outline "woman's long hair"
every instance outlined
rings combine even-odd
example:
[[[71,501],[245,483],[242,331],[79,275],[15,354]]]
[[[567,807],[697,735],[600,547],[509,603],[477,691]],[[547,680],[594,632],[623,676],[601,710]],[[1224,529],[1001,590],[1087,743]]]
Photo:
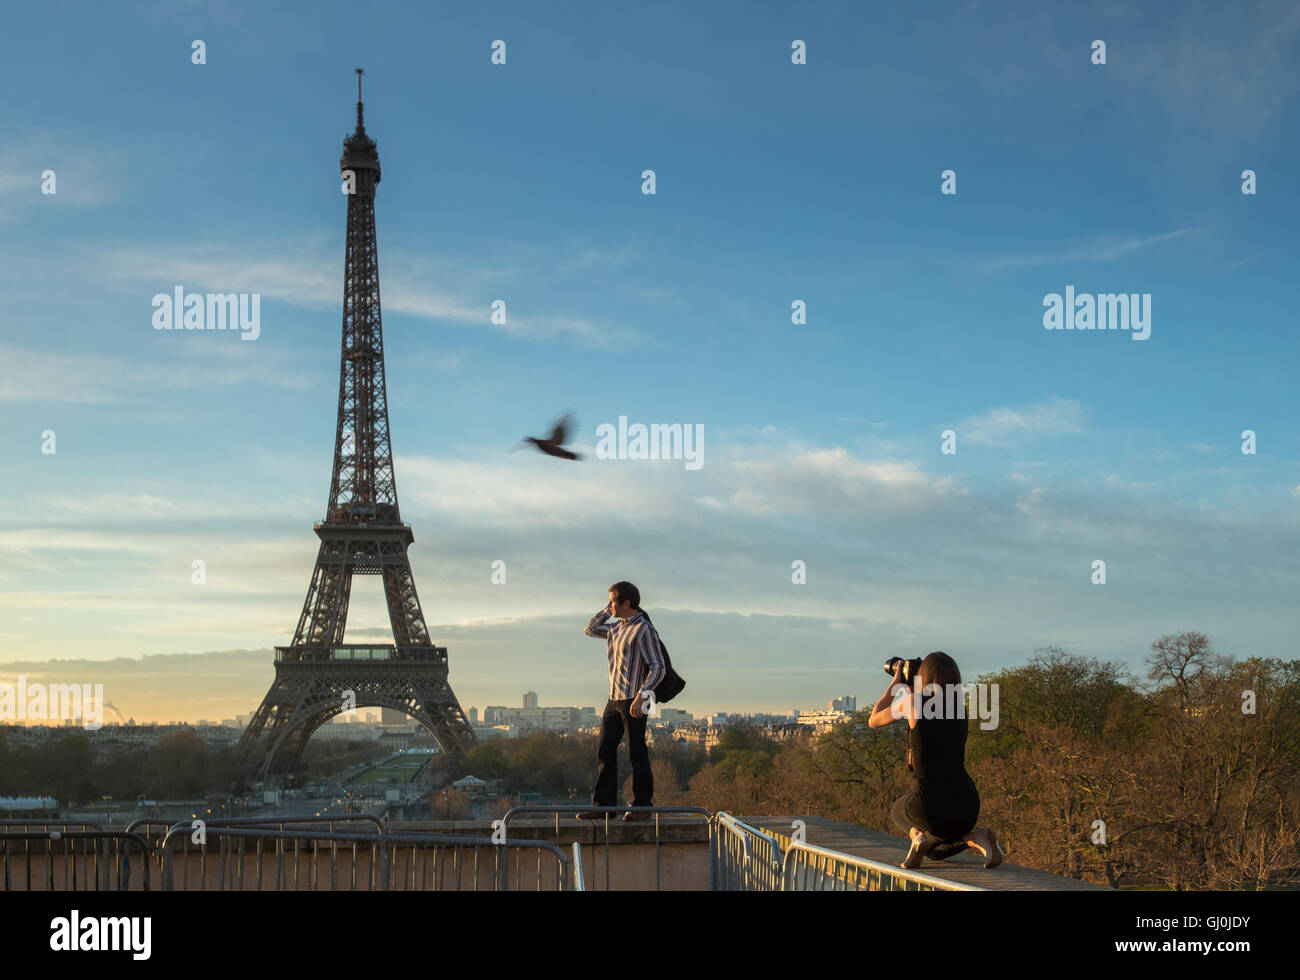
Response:
[[[923,660],[918,673],[922,693],[929,684],[937,684],[941,690],[946,690],[946,685],[960,685],[962,681],[959,669],[953,658],[941,651],[936,651],[931,653]]]

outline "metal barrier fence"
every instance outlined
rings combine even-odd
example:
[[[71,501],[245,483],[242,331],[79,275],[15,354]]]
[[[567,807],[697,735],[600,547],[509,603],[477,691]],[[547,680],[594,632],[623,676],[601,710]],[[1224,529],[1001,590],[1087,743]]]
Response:
[[[176,820],[164,820],[143,818],[134,821],[127,825],[126,832],[136,834],[149,842],[152,848],[156,848],[169,830],[176,824]]]
[[[291,817],[257,817],[201,819],[204,827],[261,827],[284,830],[289,827],[307,826],[325,823],[327,831],[333,832],[336,824],[344,824],[361,822],[373,824],[377,835],[386,832],[386,823],[374,814],[352,814],[343,816],[319,816],[311,815]],[[143,818],[133,822],[126,827],[126,832],[139,834],[156,847],[175,828],[187,822],[184,821]],[[188,822],[188,826],[194,827],[198,817]]]
[[[13,832],[18,833],[62,831],[66,832],[79,830],[91,832],[104,832],[104,828],[99,824],[87,821],[77,820],[4,819],[0,821],[0,832]]]
[[[508,837],[508,821],[524,813],[553,814],[558,837],[560,815],[592,810],[605,814],[604,826],[605,888],[611,887],[610,820],[632,810],[649,813],[654,819],[655,890],[662,888],[662,815],[703,816],[709,828],[709,887],[719,891],[986,890],[982,888],[801,842],[782,847],[776,836],[742,822],[723,810],[714,815],[700,807],[602,807],[578,805],[521,805],[503,816],[500,838],[392,830],[373,814],[333,817],[239,818],[203,822],[201,830],[187,820],[173,823],[156,839],[157,821],[139,820],[123,831],[106,831],[86,821],[0,820],[0,873],[3,890],[331,890],[354,890],[586,890],[581,844],[572,843],[572,861],[556,843]],[[339,832],[334,824],[373,824],[368,831]]]
[[[342,877],[345,890],[522,890],[526,888],[566,890],[571,884],[569,861],[560,848],[548,842],[506,839],[498,843],[489,838],[466,835],[379,832],[374,834],[207,825],[197,844],[191,823],[176,823],[160,845],[163,890],[339,890]],[[525,868],[525,855],[532,851],[537,859]]]
[[[573,877],[573,890],[581,892],[586,890],[583,869],[580,843],[575,841],[572,845],[573,857],[572,863]]]
[[[781,891],[782,850],[774,836],[744,823],[724,811],[719,811],[712,820],[710,830],[710,889],[716,891]]]
[[[604,829],[604,872],[605,890],[611,890],[610,822],[620,815],[632,812],[649,815],[653,820],[655,856],[655,891],[661,891],[663,864],[661,815],[677,814],[687,816],[702,816],[707,824],[712,818],[712,814],[705,808],[693,806],[604,806],[577,804],[523,804],[510,808],[501,819],[507,834],[510,818],[527,813],[538,813],[554,816],[555,835],[559,836],[559,820],[562,813],[575,815],[579,812],[596,812],[605,814],[604,821],[590,821],[592,826]]]
[[[304,816],[277,818],[258,817],[202,819],[201,827],[264,827],[268,829],[285,830],[292,827],[326,824],[326,831],[334,831],[335,825],[359,822],[373,824],[375,833],[382,834],[386,829],[383,821],[372,814],[356,814],[344,816],[318,816],[309,814]],[[160,846],[170,831],[183,825],[189,826],[192,831],[197,829],[199,818],[192,818],[190,822],[149,818],[141,818],[128,825],[125,831],[141,836],[150,844],[154,868],[162,875],[163,855]]]
[[[57,828],[49,831],[0,831],[0,862],[3,891],[131,891],[133,880],[137,890],[150,891],[151,851],[149,843],[138,835],[117,831],[70,831]]]
[[[794,842],[786,849],[781,871],[781,891],[983,891],[987,889],[909,870],[801,842]]]

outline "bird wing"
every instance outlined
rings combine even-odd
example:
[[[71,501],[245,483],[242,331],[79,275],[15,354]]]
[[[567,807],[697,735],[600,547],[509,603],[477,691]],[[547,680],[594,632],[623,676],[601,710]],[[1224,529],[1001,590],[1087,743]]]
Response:
[[[567,435],[569,428],[574,424],[574,417],[573,413],[567,414],[556,423],[553,431],[548,441],[557,446],[562,445],[567,439]]]

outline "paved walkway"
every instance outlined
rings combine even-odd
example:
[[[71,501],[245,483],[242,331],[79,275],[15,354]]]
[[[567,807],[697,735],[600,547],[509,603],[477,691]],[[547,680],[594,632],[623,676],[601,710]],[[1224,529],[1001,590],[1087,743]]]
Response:
[[[905,837],[888,835],[850,824],[814,816],[741,816],[740,820],[775,836],[785,847],[789,842],[793,821],[800,818],[806,825],[806,842],[897,867],[908,852],[908,842]],[[983,869],[983,859],[977,850],[969,849],[944,861],[924,860],[918,871],[957,882],[1000,891],[1066,891],[1087,890],[1114,891],[1108,887],[1016,865],[1007,860],[994,869]]]

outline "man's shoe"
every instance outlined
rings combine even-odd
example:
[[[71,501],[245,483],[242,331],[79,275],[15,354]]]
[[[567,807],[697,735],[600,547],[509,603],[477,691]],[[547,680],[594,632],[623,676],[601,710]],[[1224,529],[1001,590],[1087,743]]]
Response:
[[[580,820],[585,820],[598,821],[603,820],[613,815],[607,812],[597,811],[581,811],[576,814],[576,818]]]
[[[651,819],[651,814],[647,812],[636,810],[634,809],[624,814],[622,819],[626,822],[641,821],[647,821]]]

